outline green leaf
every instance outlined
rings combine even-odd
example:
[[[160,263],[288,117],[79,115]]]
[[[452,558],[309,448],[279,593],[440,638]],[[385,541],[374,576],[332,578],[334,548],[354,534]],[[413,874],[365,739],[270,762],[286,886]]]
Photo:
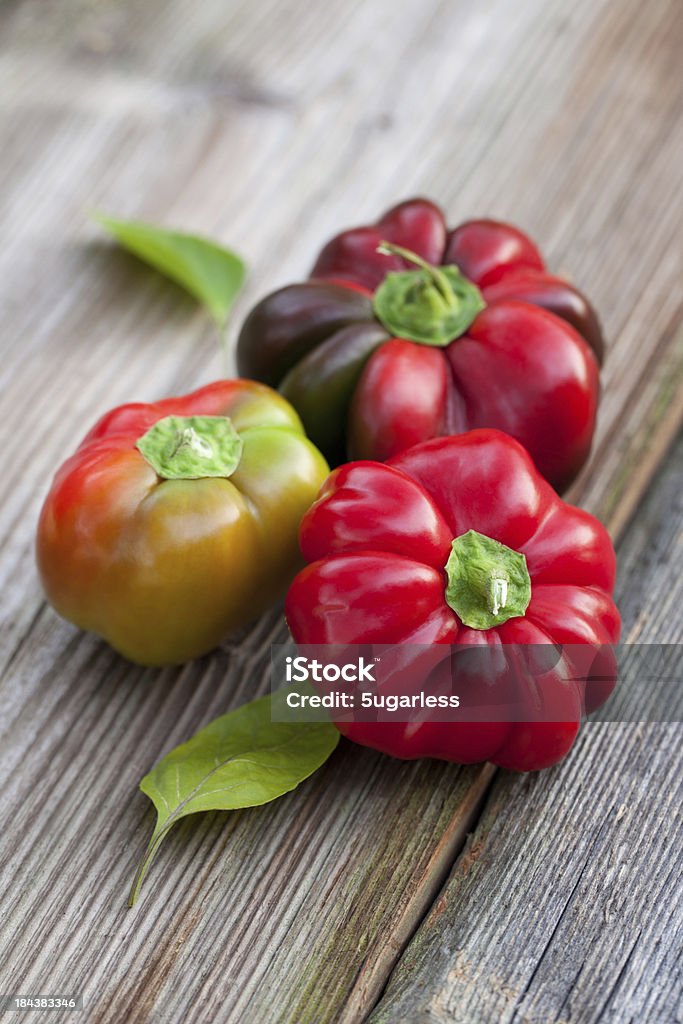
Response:
[[[224,327],[231,307],[244,282],[246,271],[245,264],[236,254],[205,238],[162,228],[153,224],[115,219],[96,211],[92,216],[119,241],[123,247],[176,282],[207,307],[220,328]]]
[[[274,721],[284,704],[284,696],[293,690],[288,688],[248,703],[218,718],[188,741],[168,753],[140,783],[140,789],[152,800],[157,812],[157,823],[133,882],[128,905],[133,906],[148,870],[161,843],[174,824],[188,815],[202,811],[237,809],[264,804],[292,790],[322,765],[335,749],[340,737],[336,729],[329,721]]]

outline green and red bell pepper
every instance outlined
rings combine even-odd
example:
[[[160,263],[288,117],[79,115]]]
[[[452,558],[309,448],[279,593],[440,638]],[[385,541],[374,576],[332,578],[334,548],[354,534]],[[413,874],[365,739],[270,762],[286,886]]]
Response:
[[[311,281],[282,288],[261,300],[246,319],[238,341],[238,371],[279,388],[297,409],[311,438],[335,465],[349,457],[385,460],[422,440],[492,426],[511,434],[527,448],[540,472],[560,492],[571,483],[587,459],[593,435],[599,392],[599,366],[603,350],[602,332],[591,304],[572,284],[548,273],[538,249],[526,235],[510,225],[488,220],[472,220],[449,232],[442,211],[428,200],[414,199],[390,209],[377,224],[343,232],[324,247],[313,268]]]
[[[299,523],[328,472],[326,461],[304,435],[299,417],[285,399],[260,383],[225,379],[182,397],[149,404],[125,404],[104,415],[57,473],[40,515],[37,542],[38,565],[47,597],[59,613],[82,628],[97,632],[128,658],[147,665],[177,664],[210,651],[229,633],[271,606],[284,591],[301,562],[296,542]]]

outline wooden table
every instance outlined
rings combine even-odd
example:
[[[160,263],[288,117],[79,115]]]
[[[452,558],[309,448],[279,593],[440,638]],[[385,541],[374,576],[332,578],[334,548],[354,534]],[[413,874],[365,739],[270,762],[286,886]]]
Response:
[[[252,272],[234,324],[258,295],[305,274],[317,245],[340,227],[372,219],[385,207],[418,191],[443,201],[452,222],[480,213],[513,219],[540,241],[552,267],[570,271],[600,306],[610,346],[595,454],[571,496],[605,520],[619,543],[619,597],[628,642],[681,642],[681,450],[673,444],[682,418],[682,29],[680,0],[324,0],[60,0],[7,0],[0,10],[0,267],[3,493],[1,513],[0,866],[0,993],[83,992],[88,1022],[464,1022],[662,1022],[681,1021],[681,724],[590,724],[563,765],[532,777],[438,763],[402,763],[344,743],[325,767],[292,795],[263,808],[189,818],[168,838],[135,910],[126,910],[126,891],[153,824],[153,809],[136,784],[161,755],[218,714],[268,688],[268,645],[285,637],[279,609],[213,655],[177,670],[147,671],[126,664],[101,643],[60,621],[42,600],[31,552],[36,516],[52,472],[99,413],[113,404],[187,390],[221,374],[221,360],[211,323],[179,290],[105,242],[87,217],[93,207],[217,236],[247,256]]]

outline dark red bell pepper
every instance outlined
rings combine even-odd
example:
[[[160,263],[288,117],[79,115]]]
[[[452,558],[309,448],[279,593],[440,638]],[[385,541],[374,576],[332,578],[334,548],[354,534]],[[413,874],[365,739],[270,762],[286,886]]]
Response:
[[[607,680],[614,669],[612,645],[619,640],[620,618],[612,598],[616,559],[607,531],[593,516],[562,501],[536,470],[526,451],[508,435],[486,428],[459,436],[427,441],[384,463],[356,462],[334,470],[301,525],[300,542],[303,555],[311,564],[294,579],[286,600],[286,618],[297,644],[504,645],[572,645],[584,656],[606,657]],[[569,750],[580,727],[584,679],[579,668],[570,682],[551,673],[543,684],[552,688],[552,706],[562,709],[562,721],[408,722],[345,721],[336,724],[350,739],[401,758],[434,757],[464,763],[485,760],[516,770],[535,770],[559,761]],[[586,698],[590,710],[601,703],[613,683]]]
[[[349,457],[385,460],[421,440],[492,426],[505,431],[525,445],[540,472],[560,491],[569,485],[588,458],[595,424],[603,343],[597,316],[585,296],[570,283],[547,272],[537,246],[517,228],[490,220],[473,220],[449,232],[441,209],[425,199],[412,199],[391,209],[376,224],[343,232],[326,245],[317,259],[309,282],[281,289],[263,299],[245,320],[238,343],[239,373],[278,387],[299,412],[309,435],[335,465]]]

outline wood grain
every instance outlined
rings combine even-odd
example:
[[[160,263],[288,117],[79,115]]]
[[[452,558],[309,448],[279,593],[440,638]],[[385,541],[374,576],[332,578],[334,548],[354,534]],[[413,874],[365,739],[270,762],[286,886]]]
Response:
[[[680,957],[683,949],[683,861],[680,838],[683,821],[683,765],[680,707],[667,723],[588,723],[573,757],[549,772],[524,777],[500,772],[482,816],[443,891],[397,967],[370,1021],[463,1022],[480,1021],[519,1022],[678,1021],[683,991]],[[630,642],[648,644],[683,641],[683,582],[680,571],[683,542],[682,441],[619,548],[621,572],[618,594]],[[663,679],[647,686],[665,688]]]
[[[320,241],[343,225],[373,218],[392,201],[420,191],[442,200],[453,222],[478,213],[513,219],[539,239],[553,267],[572,272],[602,312],[611,346],[595,455],[573,494],[621,531],[671,442],[681,418],[681,155],[680,22],[677,0],[597,2],[402,0],[399,18],[389,0],[183,2],[179,0],[23,0],[0,8],[0,297],[3,478],[0,573],[0,726],[2,923],[0,929],[0,991],[84,991],[89,1021],[316,1021],[362,1019],[446,876],[491,781],[491,769],[402,764],[345,745],[313,780],[270,808],[189,820],[172,834],[135,912],[124,911],[125,891],[154,817],[136,782],[162,754],[221,712],[266,689],[269,644],[284,637],[278,610],[211,657],[178,670],[147,673],[122,662],[94,638],[80,635],[43,605],[33,565],[34,522],[52,472],[99,413],[112,404],[186,390],[221,373],[221,359],[210,322],[179,291],[103,242],[86,218],[90,208],[172,224],[220,238],[246,255],[253,272],[235,321],[259,294],[304,274]]]

